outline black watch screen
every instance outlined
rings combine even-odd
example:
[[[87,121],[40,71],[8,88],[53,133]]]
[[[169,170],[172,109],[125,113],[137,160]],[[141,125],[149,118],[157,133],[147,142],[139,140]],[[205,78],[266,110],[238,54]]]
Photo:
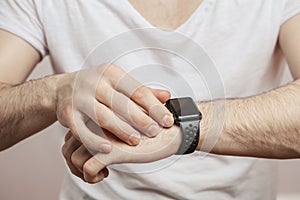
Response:
[[[199,141],[200,135],[200,127],[199,129],[200,123],[199,125],[201,118],[202,120],[202,115],[192,98],[188,97],[183,97],[185,98],[181,98],[171,99],[166,102],[166,106],[171,113],[173,114],[174,118],[175,124],[180,125],[182,133],[182,143],[176,155],[180,155],[193,153],[196,149]]]
[[[172,112],[174,117],[175,123],[178,123],[186,121],[197,120],[201,120],[202,116],[201,113],[192,98],[188,97],[186,97],[182,98],[170,99],[166,104],[167,108]]]

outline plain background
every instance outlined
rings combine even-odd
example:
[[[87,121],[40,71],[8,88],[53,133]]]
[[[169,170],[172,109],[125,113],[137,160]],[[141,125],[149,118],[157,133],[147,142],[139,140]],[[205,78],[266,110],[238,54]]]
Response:
[[[61,183],[65,175],[64,159],[63,161],[60,150],[61,148],[61,140],[62,136],[60,134],[61,130],[60,125],[56,124],[34,136],[24,141],[5,151],[0,153],[0,200],[57,200],[61,184]],[[300,178],[300,174],[299,170],[300,166],[300,161],[295,160],[293,161],[272,161],[274,165],[278,165],[278,169],[276,173],[278,177],[278,194],[280,200],[300,200],[300,186],[299,182]],[[52,73],[48,58],[46,59],[35,69],[30,79],[44,76]]]

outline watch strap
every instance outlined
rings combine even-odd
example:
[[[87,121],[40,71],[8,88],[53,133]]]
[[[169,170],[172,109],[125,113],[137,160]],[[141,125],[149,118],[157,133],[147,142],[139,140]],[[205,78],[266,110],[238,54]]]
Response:
[[[200,133],[200,121],[198,120],[194,120],[196,121],[192,121],[180,122],[180,125],[182,133],[182,142],[180,147],[176,154],[177,155],[181,155],[193,153],[196,149],[199,141]]]

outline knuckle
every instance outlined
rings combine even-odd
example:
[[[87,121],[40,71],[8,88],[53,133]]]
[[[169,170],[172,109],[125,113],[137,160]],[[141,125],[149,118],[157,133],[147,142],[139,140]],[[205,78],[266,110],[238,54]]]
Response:
[[[80,167],[80,162],[78,158],[74,152],[71,156],[71,161],[75,166]]]
[[[92,165],[87,162],[87,164],[86,162],[83,166],[83,170],[88,176],[92,177],[96,175],[97,173],[93,167]]]
[[[71,131],[67,131],[69,132],[65,135],[64,141],[67,142],[72,136],[72,132]]]
[[[98,100],[102,101],[105,100],[109,99],[107,98],[112,96],[111,92],[112,93],[111,87],[109,83],[106,80],[102,79],[97,83],[96,92],[95,96],[96,96]]]
[[[132,97],[131,98],[135,100],[143,98],[144,94],[139,90],[136,90],[132,95]]]
[[[100,65],[99,64],[96,68],[96,72],[99,74],[103,74],[107,69],[109,65],[110,67],[110,63],[104,63]]]
[[[98,112],[96,116],[96,118],[98,125],[102,127],[104,123],[105,119],[104,115],[100,112]]]
[[[141,87],[139,87],[132,95],[132,99],[136,100],[141,99],[148,95],[149,93],[149,89],[143,86]]]
[[[69,148],[68,145],[64,144],[62,147],[61,151],[65,159],[68,160],[70,156],[69,152]]]
[[[148,126],[151,122],[151,120],[146,116],[141,116],[135,117],[137,116],[133,115],[131,117],[133,124],[139,127],[139,128],[143,128]]]
[[[98,118],[98,123],[100,126],[100,127],[104,128],[108,128],[112,126],[112,124],[111,120],[109,120],[103,117],[102,116],[99,120]]]
[[[106,76],[111,77],[109,76],[114,75],[114,70],[117,68],[115,64],[111,63],[106,63],[102,65],[101,66],[100,68],[102,72],[104,71],[103,75]]]
[[[112,119],[108,119],[107,115],[104,113],[106,113],[104,109],[103,109],[101,105],[99,108],[97,108],[96,118],[97,122],[100,127],[106,127],[110,126]]]

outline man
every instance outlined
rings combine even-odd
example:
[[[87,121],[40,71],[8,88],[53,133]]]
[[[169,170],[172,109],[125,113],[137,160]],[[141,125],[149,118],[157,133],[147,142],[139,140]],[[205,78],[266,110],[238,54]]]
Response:
[[[156,27],[163,29],[174,30],[190,38],[203,47],[215,63],[223,81],[227,100],[225,104],[226,112],[220,138],[212,150],[216,154],[278,158],[299,158],[298,135],[299,104],[297,100],[299,94],[299,69],[300,19],[297,15],[300,11],[300,2],[291,0],[275,1],[238,1],[234,0],[222,1],[211,0],[169,1],[77,1],[67,2],[60,0],[47,2],[36,0],[26,1],[10,0],[1,0],[0,28],[4,30],[0,34],[1,76],[1,113],[5,113],[1,119],[1,150],[6,148],[46,127],[58,119],[65,126],[71,129],[72,133],[67,135],[64,151],[68,163],[73,173],[91,183],[100,182],[107,173],[104,167],[113,163],[154,161],[173,155],[178,149],[182,141],[180,130],[177,126],[172,126],[173,120],[170,113],[162,104],[169,98],[169,94],[163,91],[146,88],[115,65],[103,65],[78,72],[72,73],[81,69],[82,63],[89,67],[95,66],[92,58],[85,60],[92,49],[105,40],[126,31],[139,28]],[[110,168],[110,178],[96,185],[88,185],[74,178],[66,182],[61,198],[92,199],[229,199],[274,199],[269,168],[265,163],[251,159],[233,158],[210,156],[200,161],[197,154],[183,156],[171,165],[144,173],[136,173],[137,166],[125,165],[121,168]],[[21,84],[40,59],[49,53],[56,72],[64,74],[44,78],[39,80]],[[212,118],[211,103],[202,101],[208,96],[201,98],[201,89],[196,94],[199,107],[203,115],[200,140],[197,150],[200,150],[205,138],[210,137],[207,131],[223,118]],[[279,89],[283,75],[282,51],[287,60],[295,81]],[[147,58],[153,62],[177,66],[178,60],[171,58],[166,60],[157,52],[150,52]],[[106,135],[110,141],[94,134],[86,124],[89,118],[107,131]],[[132,59],[128,59],[119,65],[128,71],[130,65],[146,62],[145,57],[133,55]],[[111,109],[116,104],[113,100],[120,100],[119,105],[129,104],[130,112],[122,110],[122,106]],[[139,144],[140,132],[156,139],[143,139],[137,147],[128,146]],[[91,150],[103,152],[92,158],[86,148]],[[190,78],[185,68],[178,68],[179,72]],[[128,84],[122,84],[118,82],[123,76]],[[159,125],[171,129],[159,130]],[[95,113],[87,105],[94,105]],[[127,143],[120,143],[113,135]],[[116,47],[111,46],[106,52],[108,53]],[[197,88],[197,83],[192,83],[191,88]],[[189,48],[180,40],[182,47]],[[146,113],[140,111],[139,106],[143,108]],[[151,151],[147,156],[142,153]],[[124,94],[115,98],[119,93]]]

